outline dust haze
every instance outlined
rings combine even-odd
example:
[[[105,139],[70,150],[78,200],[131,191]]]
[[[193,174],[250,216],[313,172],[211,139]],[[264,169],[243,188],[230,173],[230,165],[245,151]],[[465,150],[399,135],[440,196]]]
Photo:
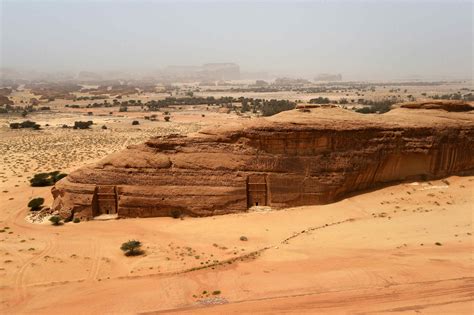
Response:
[[[1,67],[21,71],[59,72],[71,75],[81,71],[104,72],[120,72],[140,78],[161,73],[169,66],[199,66],[209,63],[234,63],[240,66],[243,79],[288,76],[310,78],[322,73],[340,73],[351,80],[424,79],[470,79],[472,74],[472,1],[308,1],[298,2],[282,1],[253,3],[245,1],[118,1],[2,1]]]

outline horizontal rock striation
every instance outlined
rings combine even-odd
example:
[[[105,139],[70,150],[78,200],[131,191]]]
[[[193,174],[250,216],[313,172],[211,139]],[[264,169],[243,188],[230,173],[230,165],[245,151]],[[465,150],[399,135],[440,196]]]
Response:
[[[470,173],[474,168],[474,115],[469,112],[449,112],[439,109],[396,109],[383,115],[364,115],[337,108],[319,108],[303,111],[294,110],[264,119],[256,119],[243,124],[203,130],[194,135],[160,137],[111,155],[97,164],[79,169],[57,183],[53,189],[54,201],[53,207],[65,218],[70,217],[90,218],[103,214],[117,214],[122,217],[177,216],[181,215],[204,216],[245,211],[252,206],[270,206],[274,208],[329,203],[342,198],[351,193],[403,180],[440,178],[448,175]]]

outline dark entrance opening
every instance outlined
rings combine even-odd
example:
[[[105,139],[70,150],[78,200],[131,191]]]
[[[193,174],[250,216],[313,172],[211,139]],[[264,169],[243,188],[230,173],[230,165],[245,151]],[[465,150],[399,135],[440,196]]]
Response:
[[[103,214],[116,214],[118,206],[118,196],[116,186],[108,185],[98,185],[95,189],[93,199],[93,216],[97,216]]]
[[[267,190],[267,182],[265,174],[257,174],[255,175],[249,175],[247,179],[247,204],[248,208],[255,206],[264,206],[268,205]]]

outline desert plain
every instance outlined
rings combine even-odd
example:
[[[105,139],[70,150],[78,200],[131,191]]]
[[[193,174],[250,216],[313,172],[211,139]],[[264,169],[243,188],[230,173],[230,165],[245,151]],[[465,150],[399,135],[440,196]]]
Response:
[[[204,127],[225,125],[237,120],[259,119],[259,113],[244,114],[217,106],[198,105],[174,106],[157,111],[158,121],[143,118],[150,114],[143,108],[129,106],[127,112],[119,111],[119,106],[103,108],[84,108],[88,101],[75,101],[79,108],[64,107],[73,101],[57,98],[46,103],[50,110],[30,112],[25,119],[18,114],[1,114],[0,123],[0,312],[6,314],[65,314],[124,314],[228,314],[247,313],[270,314],[286,313],[303,314],[472,314],[474,310],[473,228],[474,176],[452,176],[437,180],[400,182],[389,186],[359,193],[332,204],[278,209],[255,207],[244,213],[199,218],[185,217],[176,220],[171,217],[84,221],[53,226],[49,221],[31,222],[27,205],[32,198],[43,197],[47,206],[52,204],[51,187],[30,187],[29,179],[36,173],[59,170],[66,173],[134,144],[141,143],[154,136],[192,133]],[[201,88],[194,96],[221,96],[286,99],[304,104],[317,97],[327,97],[333,104],[342,98],[357,98],[360,92],[342,90],[324,93],[283,90],[276,92],[239,92]],[[364,98],[386,97],[396,88],[399,98],[422,98],[427,95],[455,93],[470,83],[447,83],[424,86],[404,86],[387,84],[365,92]],[[122,243],[134,239],[142,241],[144,254],[127,258],[119,248]],[[9,123],[31,119],[42,126],[41,130],[11,129]],[[122,99],[160,100],[169,95],[162,93],[139,93],[139,95],[124,95]],[[35,97],[27,88],[10,93],[9,97],[17,104]],[[93,120],[92,129],[83,130],[61,127],[79,120]],[[350,110],[358,104],[336,105]],[[164,110],[171,117],[170,121],[163,120]]]

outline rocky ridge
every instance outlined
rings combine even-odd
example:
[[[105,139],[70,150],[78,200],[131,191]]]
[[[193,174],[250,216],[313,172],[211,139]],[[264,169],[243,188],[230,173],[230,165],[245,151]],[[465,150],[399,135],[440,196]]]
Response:
[[[317,108],[284,112],[268,118],[255,119],[244,123],[208,128],[187,136],[173,135],[153,138],[143,144],[130,147],[123,151],[111,155],[96,164],[79,169],[57,183],[52,191],[55,199],[53,207],[62,217],[88,219],[103,214],[117,214],[122,217],[179,216],[205,216],[245,211],[253,206],[269,206],[276,208],[333,202],[358,191],[379,187],[396,181],[439,178],[451,175],[471,173],[474,168],[474,115],[469,104],[462,112],[445,110],[450,105],[432,107],[424,105],[395,109],[383,115],[371,114],[365,115],[338,108]]]

